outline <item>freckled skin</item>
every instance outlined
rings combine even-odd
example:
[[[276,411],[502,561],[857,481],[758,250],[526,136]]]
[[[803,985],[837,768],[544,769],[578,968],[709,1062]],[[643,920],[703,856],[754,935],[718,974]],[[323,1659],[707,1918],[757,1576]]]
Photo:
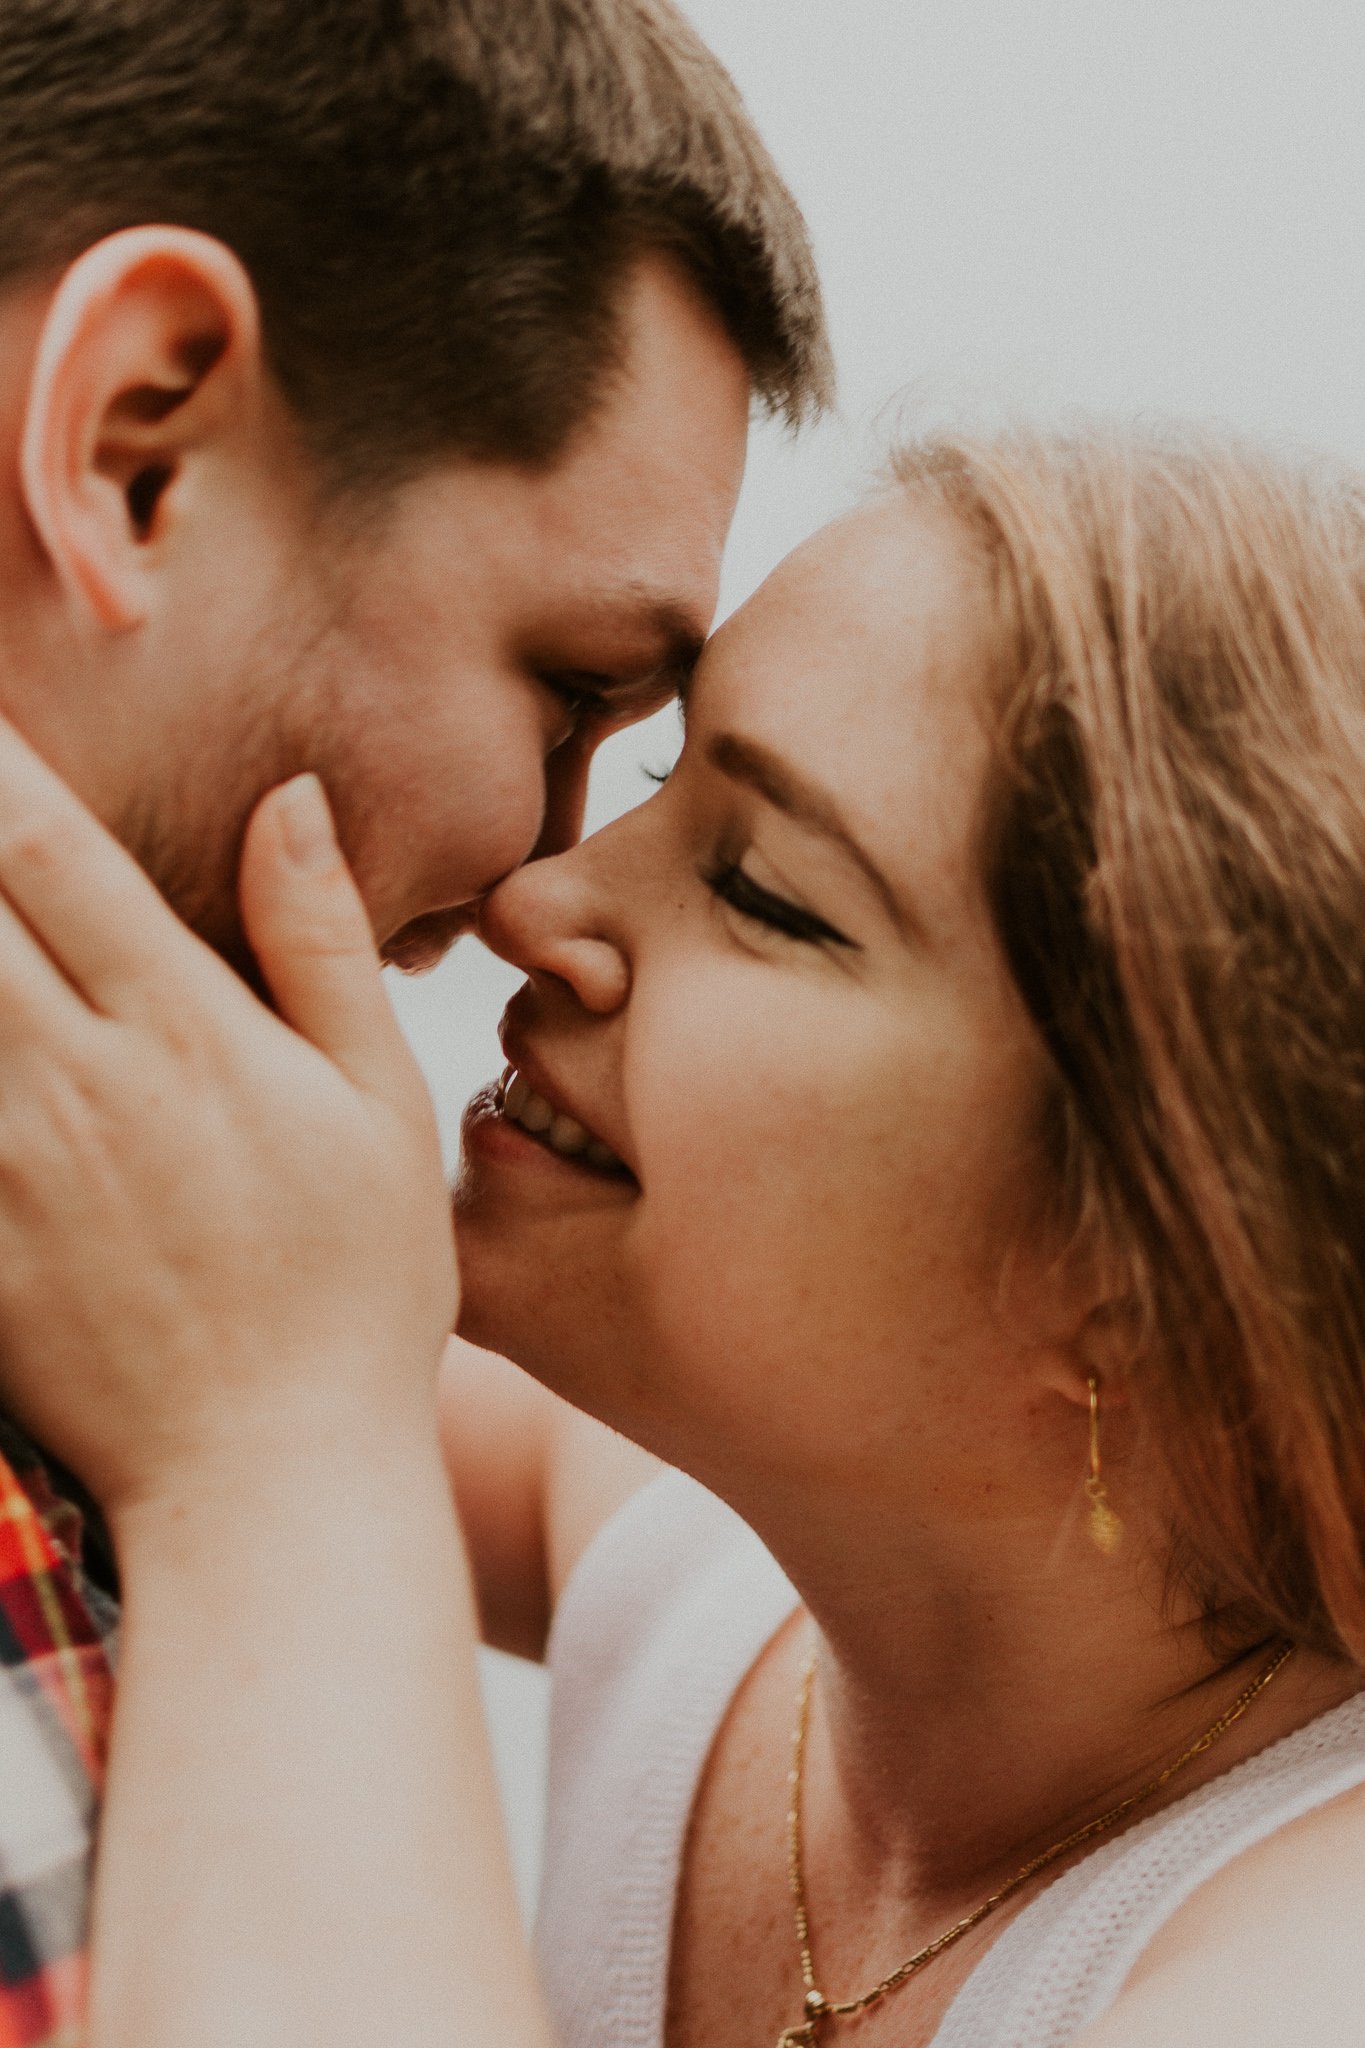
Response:
[[[562,863],[540,864],[502,887],[484,916],[490,942],[532,970],[535,1041],[574,1075],[588,1114],[640,1175],[639,1201],[603,1212],[505,1194],[493,1176],[467,1182],[459,1220],[469,1333],[516,1356],[572,1399],[731,1492],[751,1493],[758,1474],[836,1472],[852,1496],[894,1454],[904,1485],[962,1489],[958,1392],[968,1375],[992,1371],[1002,1347],[995,1284],[1030,1176],[1044,1060],[999,957],[972,869],[971,832],[985,746],[972,678],[981,653],[959,623],[981,596],[943,530],[886,505],[861,514],[801,551],[713,641],[693,692],[684,762],[657,796]],[[874,859],[926,929],[908,941],[846,857],[706,762],[709,738],[731,728],[762,741],[834,791]],[[720,846],[766,887],[791,895],[854,942],[844,948],[797,944],[718,901],[700,874]],[[604,1015],[575,989],[576,951],[591,927],[628,961],[628,997]],[[931,1452],[930,1413],[949,1434]]]
[[[712,643],[691,694],[684,760],[660,794],[574,852],[513,875],[484,907],[484,935],[530,977],[508,1010],[508,1032],[635,1172],[639,1188],[603,1190],[532,1144],[499,1146],[473,1113],[457,1210],[465,1335],[520,1362],[545,1385],[711,1486],[754,1526],[795,1584],[807,1612],[759,1655],[717,1733],[691,1814],[671,1945],[667,2048],[753,2048],[801,2020],[783,1831],[793,1698],[806,1649],[821,1645],[803,1810],[809,1889],[821,1987],[853,1997],[1004,1885],[1034,1856],[1146,1784],[1224,1711],[1249,1673],[1220,1670],[1194,1618],[1163,1582],[1169,1534],[1158,1467],[1117,1399],[1106,1411],[1106,1461],[1126,1525],[1122,1552],[1103,1557],[1086,1537],[1087,1345],[1105,1306],[1098,1277],[1049,1239],[1042,1146],[1047,1059],[1006,970],[985,903],[976,844],[988,747],[989,591],[945,514],[890,496],[820,536],[786,564]],[[527,1523],[572,1556],[622,1494],[593,1471],[622,1453],[556,1409],[545,1425],[550,1469],[529,1484]],[[1143,1810],[1181,1796],[1353,1691],[1359,1676],[1301,1651],[1264,1699]],[[965,1974],[1048,1879],[1045,1873],[857,2024],[859,2048],[927,2048]],[[720,764],[737,753],[729,734],[819,788],[889,885],[895,911],[842,847]],[[1116,2031],[1115,2048],[1170,2038],[1170,2008],[1159,2025]],[[525,1633],[543,1641],[543,1603]]]

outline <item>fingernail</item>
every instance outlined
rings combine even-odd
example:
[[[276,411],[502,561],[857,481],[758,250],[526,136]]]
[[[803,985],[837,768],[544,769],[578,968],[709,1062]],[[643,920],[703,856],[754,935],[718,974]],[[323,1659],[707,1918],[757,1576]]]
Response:
[[[320,872],[336,864],[339,858],[339,850],[330,809],[322,783],[316,774],[310,772],[299,775],[281,787],[277,797],[285,846],[292,861],[300,868]]]

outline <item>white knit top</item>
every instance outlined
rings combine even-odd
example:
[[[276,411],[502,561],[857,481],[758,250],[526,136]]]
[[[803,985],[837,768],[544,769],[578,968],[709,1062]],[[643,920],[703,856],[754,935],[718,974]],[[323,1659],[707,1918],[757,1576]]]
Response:
[[[652,1481],[598,1534],[561,1598],[549,1649],[553,1680],[548,1821],[537,1947],[560,2048],[662,2048],[671,1933],[685,1832],[703,1765],[739,1683],[796,1604],[796,1594],[753,1533],[710,1494],[678,1473]],[[1365,1696],[1357,1696],[1097,1849],[1051,1884],[1001,1935],[963,1985],[935,2035],[933,2048],[1061,2048],[1106,2011],[1154,1933],[1199,1884],[1243,1849],[1365,1778]]]

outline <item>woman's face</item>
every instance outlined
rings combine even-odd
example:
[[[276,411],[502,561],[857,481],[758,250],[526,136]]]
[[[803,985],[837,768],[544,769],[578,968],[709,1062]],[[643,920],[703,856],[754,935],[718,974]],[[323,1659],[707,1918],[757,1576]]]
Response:
[[[986,585],[949,518],[896,494],[832,528],[793,556],[710,644],[689,697],[683,758],[656,796],[575,851],[519,870],[489,898],[482,926],[489,944],[529,974],[504,1019],[506,1057],[522,1077],[509,1106],[532,1125],[546,1118],[525,1085],[625,1163],[617,1173],[552,1148],[582,1143],[581,1129],[529,1135],[491,1094],[470,1107],[458,1211],[466,1335],[513,1357],[558,1391],[738,1500],[766,1477],[837,1485],[856,1498],[893,1470],[899,1486],[981,1486],[983,1444],[1012,1425],[1034,1332],[1029,1218],[1041,1195],[1037,1148],[1046,1066],[992,934],[976,857],[992,638]]]

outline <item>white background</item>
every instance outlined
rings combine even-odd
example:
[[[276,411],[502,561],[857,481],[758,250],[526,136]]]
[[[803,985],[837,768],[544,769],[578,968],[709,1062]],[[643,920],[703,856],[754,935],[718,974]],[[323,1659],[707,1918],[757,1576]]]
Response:
[[[728,564],[723,609],[732,609],[796,540],[854,499],[896,430],[940,417],[1083,408],[1221,418],[1257,432],[1329,445],[1365,461],[1365,4],[1357,0],[694,0],[686,10],[731,69],[810,220],[825,281],[841,377],[842,416],[794,447],[772,428],[757,432]],[[516,978],[466,942],[436,975],[395,988],[395,998],[429,1076],[450,1143],[461,1103],[499,1064],[492,1026]],[[539,1675],[490,1659],[489,1694],[519,1867],[528,1888],[534,1871],[544,1718]],[[605,749],[594,778],[592,820],[600,822],[646,794],[640,766],[669,759],[677,727],[668,713]]]

